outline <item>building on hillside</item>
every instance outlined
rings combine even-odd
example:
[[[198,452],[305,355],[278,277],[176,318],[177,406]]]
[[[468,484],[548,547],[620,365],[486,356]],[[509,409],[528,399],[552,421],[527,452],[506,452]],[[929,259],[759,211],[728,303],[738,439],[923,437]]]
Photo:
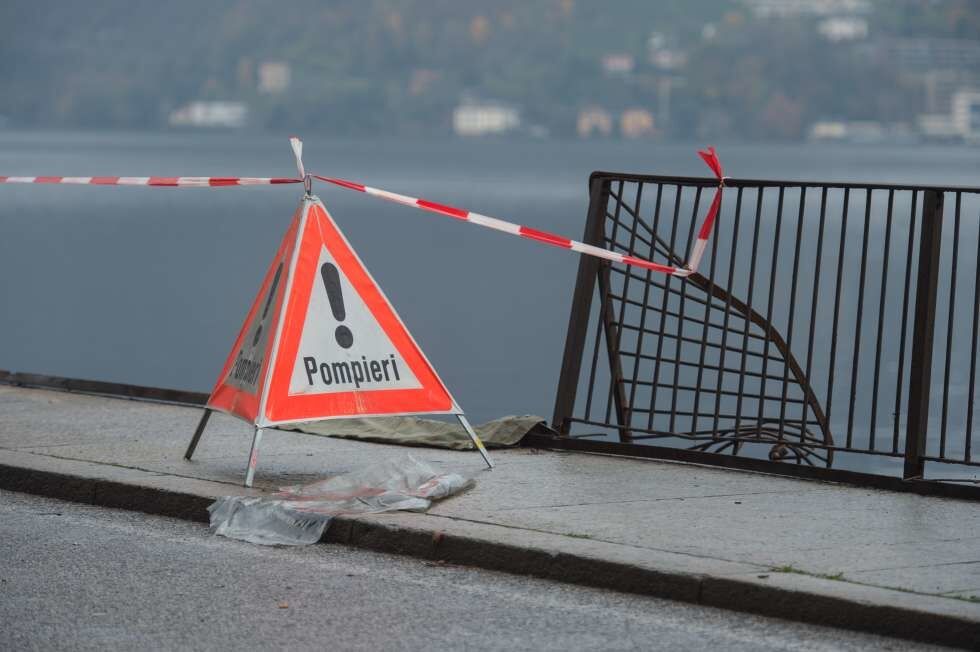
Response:
[[[490,101],[481,102],[473,101],[464,101],[453,110],[453,131],[457,136],[473,137],[502,134],[513,131],[519,128],[521,124],[520,114],[517,108],[503,103]]]
[[[590,107],[580,111],[578,115],[576,129],[577,133],[580,138],[588,138],[594,136],[607,137],[612,134],[613,126],[613,120],[611,114],[601,107]]]
[[[963,88],[953,93],[950,102],[950,109],[948,113],[934,113],[919,115],[918,120],[918,125],[922,134],[930,139],[962,141],[975,144],[980,143],[980,90]]]
[[[868,21],[864,18],[852,16],[846,17],[833,17],[822,20],[817,27],[818,33],[831,42],[855,41],[867,38],[869,31]]]
[[[620,132],[623,137],[629,139],[634,139],[650,137],[656,135],[653,113],[645,109],[635,108],[624,110],[620,117]]]
[[[603,71],[608,74],[627,74],[632,73],[635,67],[635,60],[633,56],[625,53],[612,53],[602,56],[601,63]]]
[[[224,128],[238,128],[243,127],[247,124],[248,108],[244,103],[233,101],[193,101],[171,112],[169,116],[169,125],[179,127]]]
[[[663,33],[654,31],[649,34],[647,41],[647,59],[650,64],[659,69],[668,71],[680,69],[686,65],[687,61],[687,55],[684,51],[670,47],[668,38]]]
[[[260,93],[273,94],[280,94],[286,92],[289,88],[291,81],[291,69],[289,64],[283,62],[267,61],[260,64],[258,68],[258,90]]]
[[[790,18],[809,15],[823,16],[838,15],[866,14],[871,12],[872,4],[869,0],[742,0],[742,3],[748,7],[755,16],[762,18]]]
[[[959,129],[962,136],[967,142],[980,143],[980,90],[968,90],[964,89],[954,94],[951,105],[953,120]]]

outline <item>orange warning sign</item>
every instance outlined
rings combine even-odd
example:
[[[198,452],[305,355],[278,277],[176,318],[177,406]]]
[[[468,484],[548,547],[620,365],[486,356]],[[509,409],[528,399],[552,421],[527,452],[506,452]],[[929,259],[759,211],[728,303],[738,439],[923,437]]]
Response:
[[[320,201],[308,196],[297,212],[268,271],[209,400],[208,406],[240,417],[262,427],[286,423],[342,417],[417,414],[462,414],[460,409],[384,295]]]

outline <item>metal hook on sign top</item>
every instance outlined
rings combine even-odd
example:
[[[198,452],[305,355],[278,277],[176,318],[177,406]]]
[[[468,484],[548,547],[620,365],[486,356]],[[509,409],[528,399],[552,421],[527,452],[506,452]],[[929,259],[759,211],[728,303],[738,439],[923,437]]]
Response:
[[[306,173],[302,160],[303,144],[301,140],[296,136],[290,137],[290,142],[294,155],[299,176],[303,180],[305,197],[312,197],[312,176]]]

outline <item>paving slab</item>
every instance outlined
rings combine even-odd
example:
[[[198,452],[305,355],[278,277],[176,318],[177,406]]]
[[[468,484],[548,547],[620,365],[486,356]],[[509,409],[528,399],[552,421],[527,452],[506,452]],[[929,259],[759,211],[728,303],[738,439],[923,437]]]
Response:
[[[320,479],[408,452],[435,466],[475,475],[475,489],[434,506],[427,514],[388,514],[336,519],[326,536],[332,541],[637,592],[944,643],[980,642],[980,505],[973,502],[877,490],[701,466],[578,453],[515,449],[494,452],[497,468],[488,472],[475,452],[400,447],[273,430],[264,438],[254,490],[240,487],[252,429],[235,418],[214,414],[192,462],[182,454],[202,412],[199,408],[0,385],[0,486],[87,502],[204,520],[206,504],[219,495],[260,494],[284,485]]]

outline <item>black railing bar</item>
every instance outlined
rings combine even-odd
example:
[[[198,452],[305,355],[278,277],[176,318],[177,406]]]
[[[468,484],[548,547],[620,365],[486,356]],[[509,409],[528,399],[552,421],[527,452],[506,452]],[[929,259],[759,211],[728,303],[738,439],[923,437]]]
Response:
[[[708,301],[695,296],[686,294],[686,290],[682,290],[686,284],[686,280],[682,279],[681,289],[669,287],[664,283],[660,283],[656,281],[650,281],[653,286],[675,295],[686,296],[686,299],[705,306],[709,309],[714,310],[721,310],[724,304],[718,300],[711,294]],[[643,280],[642,276],[615,266],[609,266],[609,271],[623,276],[628,275],[637,280]],[[733,316],[748,322],[748,318],[735,312]]]
[[[772,447],[782,446],[790,450],[795,454],[805,456],[807,463],[812,464],[809,460],[814,457],[825,464],[827,459],[827,452],[817,441],[794,439],[798,436],[794,434],[789,438],[781,437],[776,429],[762,427],[754,431],[750,430],[744,434],[739,434],[730,429],[720,430],[718,434],[707,437],[683,437],[690,441],[700,441],[701,443],[688,448],[688,450],[704,450],[713,445],[726,442],[740,447],[745,444],[768,445]],[[815,450],[807,450],[813,443]],[[639,439],[649,439],[654,437],[644,436]],[[788,464],[789,460],[782,460]],[[713,452],[719,453],[721,449]]]
[[[743,189],[739,188],[736,194],[736,200],[735,213],[732,232],[728,278],[728,284],[731,285],[735,274],[735,262],[737,255],[737,249],[741,212]],[[732,292],[727,292],[726,297],[723,323],[722,338],[719,365],[724,368],[727,349],[727,339],[729,332],[728,325],[731,312]],[[717,430],[719,419],[718,415],[720,408],[721,395],[724,376],[724,370],[717,374],[716,390],[715,411],[712,428]]]
[[[702,451],[706,451],[712,446],[720,444],[715,451],[709,451],[715,454],[724,454],[728,448],[734,448],[736,446],[736,442],[727,438],[721,438],[717,439],[712,439],[697,445],[689,447],[689,450]]]
[[[798,281],[799,264],[806,200],[807,188],[801,189],[796,232],[793,267],[790,293],[789,298],[789,310],[786,341],[786,347],[788,352],[792,353],[793,332]],[[782,390],[783,403],[780,409],[780,432],[785,418],[785,406],[789,374],[789,364],[784,366]]]
[[[639,240],[656,251],[658,245],[670,265],[683,265],[684,261],[659,234],[656,227],[651,229],[640,215],[639,210],[634,211],[614,192],[610,191],[610,196],[616,198],[621,203],[623,208],[639,225],[643,227],[653,240],[649,240],[638,235]],[[632,255],[637,253],[615,241],[611,241],[610,244],[620,247]],[[609,219],[617,219],[607,210],[605,215]],[[663,190],[664,184],[657,184],[658,193]],[[697,222],[697,211],[691,218]],[[678,185],[677,192],[683,192]]]
[[[659,384],[660,372],[661,365],[660,360],[663,350],[663,346],[664,338],[660,337],[657,342],[655,368],[655,384],[651,393],[650,405],[652,409],[656,404],[656,395]],[[670,249],[673,250],[676,240],[677,229],[681,198],[681,188],[678,186],[676,190],[672,220]],[[668,300],[671,277],[667,276],[664,280],[664,289],[661,308],[661,314],[666,310]],[[648,428],[652,428],[654,415],[651,411],[648,423]],[[663,318],[661,318],[661,328],[663,324]]]
[[[590,371],[589,376],[588,390],[585,409],[587,418],[591,415],[591,411],[595,386],[595,379],[597,368],[600,344],[600,340],[602,333],[602,322],[601,317],[597,317],[596,324],[594,345]]]
[[[612,305],[607,293],[611,290],[610,283],[604,283],[603,279],[609,280],[606,270],[611,266],[607,263],[599,268],[598,285],[600,289],[602,318],[601,322],[605,335],[607,351],[611,351],[610,340],[613,336],[612,329]],[[611,355],[607,355],[609,366],[610,381],[605,414],[605,420],[609,422],[619,383]],[[612,240],[616,240],[616,234],[620,225],[618,214],[613,219]],[[621,195],[625,184],[624,180],[619,180],[619,194]],[[619,419],[622,406],[617,403],[617,418]],[[615,334],[617,349],[619,339],[618,334]],[[620,438],[623,439],[623,430],[620,430]],[[610,194],[612,192],[610,183]],[[621,206],[621,202],[616,205]]]
[[[686,411],[688,410],[679,410],[675,411],[667,409],[654,409],[655,414],[669,414],[673,413],[677,416],[688,417],[698,417],[700,416],[707,417],[711,414],[700,410]],[[736,413],[721,413],[718,418],[735,420]],[[647,408],[639,408],[635,411],[638,413],[648,412]],[[778,417],[773,416],[771,420],[778,424]],[[807,422],[819,426],[818,421]]]
[[[736,374],[744,374],[744,376],[763,379],[762,373],[756,371],[748,370],[735,369],[731,367],[725,367],[724,371],[728,373]],[[677,358],[668,358],[661,356],[660,363],[665,364],[672,364],[691,367],[697,367],[699,363],[681,360]],[[716,371],[721,371],[721,367],[709,363],[705,363],[704,368]],[[654,356],[639,353],[638,357],[647,360],[657,360]],[[763,380],[768,380],[779,381],[782,377],[774,375],[768,375]],[[618,354],[630,356],[637,355],[632,352],[620,350]],[[777,361],[782,364],[782,360]]]
[[[670,248],[668,244],[659,234],[654,227],[653,230],[641,217],[638,210],[633,212],[629,206],[624,204],[625,209],[639,225],[643,227],[655,242],[642,238],[640,240],[655,250],[657,244],[663,249],[663,255],[668,259],[668,264],[677,265],[683,265],[685,261],[675,252]],[[663,184],[657,184],[658,188],[658,192],[662,191]],[[616,196],[614,192],[610,194]]]
[[[766,323],[771,325],[774,306],[775,289],[778,277],[778,259],[780,238],[782,223],[785,188],[781,186],[778,191],[776,220],[773,240],[771,269],[769,277],[767,306],[766,313]],[[768,366],[769,340],[767,339],[764,346],[764,351],[762,373],[765,374]],[[758,420],[762,420],[763,406],[760,405]]]
[[[968,464],[971,459],[971,447],[973,428],[974,402],[972,398],[975,394],[978,336],[978,322],[980,322],[980,261],[978,261],[975,268],[975,287],[973,309],[970,367],[969,384],[968,382],[969,391],[968,395],[972,399],[967,401],[967,417],[965,431],[965,442],[964,459]],[[980,253],[980,219],[978,219],[978,227],[977,248]]]
[[[880,371],[881,351],[885,310],[885,304],[889,262],[892,219],[894,199],[894,191],[888,191],[886,228],[882,269],[882,275],[877,318],[877,328],[871,409],[869,449],[874,450],[876,446],[876,434],[878,399],[880,380]]]
[[[709,438],[718,440],[710,433],[704,435],[661,431],[639,427],[633,429],[643,434],[634,435],[634,441],[662,438],[676,438],[691,441],[704,441]],[[794,443],[798,445],[809,446],[823,450],[875,455],[885,457],[901,457],[901,455],[880,451],[849,450],[838,446],[828,445],[816,439],[792,442],[786,439],[783,443]],[[739,435],[727,438],[747,443],[769,445],[780,443],[779,439],[761,439],[747,435]],[[608,424],[570,417],[569,421],[597,427],[607,428],[611,430],[616,428]],[[755,430],[759,432],[776,433],[776,429],[766,428],[763,423]],[[774,417],[764,423],[774,423],[778,420]],[[722,418],[732,419],[731,415]],[[820,425],[813,421],[811,425]],[[724,432],[732,432],[730,429]]]
[[[610,297],[616,300],[625,302],[643,309],[641,312],[641,321],[646,312],[654,310],[650,306],[646,304],[633,299],[626,298],[621,295],[610,293]],[[677,312],[667,310],[664,315],[670,317],[684,320],[698,324],[703,324],[705,320],[690,316],[683,316]],[[735,329],[730,327],[727,329],[730,334],[739,335],[745,334],[743,329]],[[756,333],[749,332],[748,336],[753,339],[764,341],[765,337]],[[708,322],[709,327],[721,330],[726,328],[723,325],[712,322]]]
[[[960,192],[970,194],[980,194],[980,187],[972,186],[944,186],[884,183],[878,182],[849,182],[759,179],[726,177],[724,181],[726,188],[804,188],[818,188],[871,190],[918,191],[934,190],[938,192]],[[590,178],[605,178],[635,182],[660,183],[685,186],[715,187],[719,184],[717,178],[664,175],[648,175],[602,171],[594,171]]]
[[[691,431],[682,434],[687,438],[694,440],[721,441],[733,435],[733,439],[756,436],[761,432],[777,432],[769,429],[766,425],[770,421],[766,421],[757,428],[747,427],[746,435],[739,435],[733,428],[725,427],[718,430],[710,429]],[[820,443],[819,439],[814,438],[808,439],[809,432],[806,428],[807,424],[791,420],[787,420],[786,424],[788,429],[797,428],[798,432],[791,433],[790,437],[803,437],[795,442],[805,444],[809,442]],[[779,440],[771,439],[766,441],[775,443]],[[667,436],[676,436],[676,433],[668,433]],[[647,436],[641,438],[651,438]],[[757,439],[753,441],[763,441]],[[729,416],[728,420],[732,420]]]
[[[808,383],[812,376],[813,348],[814,348],[817,307],[818,306],[824,235],[825,231],[827,196],[827,188],[823,188],[821,192],[820,209],[817,244],[815,255],[813,292],[809,317],[810,321],[805,374]],[[806,417],[807,407],[804,403],[802,418]]]
[[[608,391],[606,397],[606,403],[605,420],[609,421],[611,417],[611,412],[615,402],[615,395],[614,393],[617,385],[614,370],[610,364],[609,372],[610,378],[609,377]],[[603,325],[604,334],[604,338],[609,338],[609,332]],[[608,353],[607,355],[607,360],[609,360]],[[607,344],[607,351],[608,349],[608,342]]]
[[[634,251],[636,243],[638,221],[634,218],[629,229],[630,235],[629,248]],[[641,204],[644,184],[636,184],[635,201],[636,212],[639,212]],[[623,409],[627,426],[631,421],[632,401],[628,401]],[[618,321],[620,326],[625,320],[626,303],[621,301]],[[622,291],[624,296],[628,296],[630,279],[626,277],[623,282]],[[637,348],[641,348],[644,334],[642,328],[637,334]],[[619,390],[620,396],[624,398],[625,378],[619,379],[623,386]],[[639,360],[635,360],[633,374],[634,378],[638,374]],[[622,206],[629,211],[628,207],[622,202],[616,206]],[[617,207],[616,219],[619,219],[619,208]],[[621,359],[619,366],[622,371],[622,363]],[[621,197],[623,189],[621,185],[620,192]],[[610,290],[606,295],[612,295]]]
[[[810,467],[816,467],[815,459],[822,466],[826,466],[829,457],[829,453],[822,455],[820,451],[812,451],[807,449],[807,445],[789,441],[785,441],[777,443],[772,443],[773,447],[780,445],[790,450],[795,457],[795,464],[800,465],[805,464]],[[748,440],[738,437],[725,437],[692,446],[687,450],[698,451],[707,451],[710,447],[720,443],[721,445],[715,450],[710,452],[717,455],[722,453],[730,447],[738,448],[744,443],[769,443],[769,440]],[[785,458],[778,461],[785,464],[793,463],[790,458]]]
[[[629,207],[624,205],[627,212],[644,227],[646,231],[650,234],[663,249],[668,260],[668,264],[682,266],[687,260],[673,250],[672,246],[667,243],[660,235],[656,227],[651,229],[642,218],[639,211],[633,212]],[[697,206],[700,199],[700,193],[701,189],[698,189],[695,198],[695,207],[692,213],[692,222],[691,226],[692,232],[697,219]],[[687,255],[693,236],[688,243],[688,249],[683,253]],[[676,191],[682,194],[682,187],[678,186]],[[665,184],[657,184],[660,191]],[[647,245],[653,244],[644,240]]]
[[[916,214],[918,206],[918,192],[913,190],[910,208],[910,220],[904,287],[903,304],[900,337],[900,344],[894,414],[894,426],[892,442],[893,452],[899,452],[899,439],[901,416],[901,403],[903,392],[908,314],[915,233]]]
[[[842,203],[842,217],[840,235],[840,242],[838,255],[834,305],[834,314],[832,323],[830,361],[827,388],[827,406],[825,416],[829,424],[831,419],[834,390],[834,378],[836,362],[837,342],[837,336],[839,321],[843,271],[845,266],[847,224],[849,212],[849,206],[850,188],[845,188]]]
[[[700,405],[700,393],[701,391],[708,330],[706,326],[703,326],[700,345],[699,362],[696,384],[697,390],[694,397],[695,405]],[[708,282],[708,288],[707,292],[709,296],[714,296],[713,290],[715,286],[715,275],[716,271],[718,240],[720,239],[715,235],[711,240],[711,259],[709,267]],[[697,430],[697,425],[698,415],[694,415],[692,419],[692,429]],[[713,226],[713,232],[717,231],[720,220],[716,220]],[[675,366],[675,376],[679,373],[679,369]],[[721,214],[721,204],[719,204],[719,214]],[[723,195],[719,200],[723,202]],[[692,218],[692,227],[695,220]],[[721,371],[718,373],[722,374],[725,372]]]
[[[585,398],[585,416],[588,417],[592,416],[592,395],[595,388],[595,377],[596,369],[599,364],[599,339],[602,335],[602,320],[598,319],[596,324],[595,331],[595,346],[592,347],[592,367],[589,371],[589,391]]]
[[[635,236],[631,235],[631,238],[639,241],[651,248],[651,253],[647,259],[654,260],[656,254],[660,253],[669,261],[672,257],[671,253],[667,251],[666,246],[661,244],[662,251],[657,249],[656,243],[637,233]],[[632,255],[637,255],[632,244],[625,245],[614,239],[606,237],[606,242],[611,245],[628,252]],[[612,221],[618,224],[623,224],[612,214],[607,212],[606,215],[607,220]],[[621,204],[617,204],[617,209],[621,207],[628,210],[628,206]],[[633,229],[638,224],[642,224],[637,220],[633,220]]]
[[[742,395],[747,399],[767,401],[779,401],[784,400],[789,403],[805,403],[804,399],[788,397],[784,399],[777,395],[764,395],[751,393],[747,393]],[[684,385],[678,384],[674,390],[681,392],[693,392],[697,391],[696,386]],[[722,389],[717,392],[722,395],[736,396],[740,394],[735,390],[730,390]],[[652,381],[637,379],[634,383],[638,386],[652,386]],[[635,412],[646,412],[646,409],[637,408]]]
[[[701,439],[713,437],[712,431],[707,430],[682,433],[647,429],[638,426],[635,430],[655,435],[661,432],[664,436],[677,437],[699,438]],[[750,426],[745,426],[755,432],[762,431],[776,433],[775,429],[766,426],[778,423],[778,417],[767,417],[760,423],[754,423]],[[831,448],[845,452],[852,452],[859,453],[864,451],[858,450],[844,450],[843,448],[825,444],[822,440],[812,437],[800,441],[824,448]],[[606,428],[613,430],[618,427],[606,423],[585,420],[571,416],[570,421]],[[816,420],[810,420],[805,423],[794,420],[787,420],[787,424],[794,427],[800,428],[802,433],[809,433],[804,428],[809,425],[820,426]],[[897,457],[902,455],[895,455],[885,452],[878,452],[883,455]],[[733,416],[725,414],[722,418],[734,420]],[[798,433],[793,433],[794,437],[805,436]],[[731,429],[726,429],[725,432],[735,432]],[[666,413],[666,410],[661,410],[660,413]],[[770,441],[777,443],[775,439]]]
[[[643,297],[642,308],[640,318],[640,334],[637,338],[636,349],[638,355],[642,350],[643,329],[646,327],[647,305],[649,298],[650,284],[652,277],[652,270],[646,270],[646,278],[643,287]],[[629,399],[629,406],[631,411],[635,403],[637,385],[635,384],[639,376],[640,364],[640,359],[635,357],[633,368],[632,382]],[[658,217],[659,215],[660,206],[663,184],[657,184],[656,206],[655,210]],[[639,201],[637,201],[637,211],[639,214]],[[655,217],[655,226],[657,223],[657,218]],[[629,300],[624,297],[624,302]],[[661,317],[661,324],[664,318]]]
[[[761,372],[749,370],[746,370],[743,377],[776,382],[781,380],[780,376],[769,374],[764,377]],[[678,365],[684,367],[696,368],[699,363],[686,361],[674,358],[661,357],[661,363]],[[704,368],[711,371],[721,372],[721,368],[717,365],[709,363],[705,363]],[[741,394],[737,394],[746,398],[750,398],[757,395],[748,393],[743,389]],[[727,373],[736,374],[737,370],[726,366],[723,370]],[[652,356],[642,355],[642,359],[652,359]],[[637,381],[641,383],[646,381]]]
[[[961,207],[961,193],[957,192],[955,196],[955,207],[953,233],[953,247],[951,265],[949,302],[946,341],[946,351],[943,384],[943,393],[939,447],[939,457],[945,458],[947,435],[949,398],[949,382],[950,378],[956,294],[957,284],[958,259]],[[971,393],[970,402],[974,399]]]
[[[852,369],[850,385],[851,389],[849,400],[848,417],[848,422],[846,434],[846,444],[849,448],[852,444],[853,424],[857,392],[855,390],[858,381],[861,341],[863,322],[863,312],[866,280],[867,258],[869,239],[872,191],[865,191],[866,203],[862,241],[862,247],[856,320],[854,346],[852,358]]]
[[[648,329],[644,329],[644,333],[658,335],[663,340],[663,338],[697,344],[702,344],[702,341],[691,337],[672,333]],[[749,356],[761,359],[766,359],[766,354],[757,352],[750,349],[739,350],[743,356]],[[635,325],[623,323],[619,327],[633,331],[639,331],[639,327]],[[721,344],[717,342],[705,341],[704,346],[717,349],[721,349]],[[780,363],[785,362],[780,358]]]
[[[755,210],[752,248],[746,305],[752,308],[755,285],[756,264],[758,257],[758,248],[761,219],[761,212],[764,194],[764,189],[760,188],[757,194],[756,210]],[[742,356],[740,368],[738,387],[739,394],[743,391],[746,368],[747,356]],[[742,397],[737,398],[736,413],[740,415],[736,420],[735,425],[736,431],[739,427],[741,417]],[[748,338],[743,334],[742,350],[748,350]],[[746,332],[749,328],[747,316],[746,319]]]
[[[611,432],[594,432],[596,433],[572,434],[567,436],[571,439],[587,439],[597,437],[607,437],[611,435]]]
[[[702,188],[696,188],[685,248],[685,254],[691,250],[702,194]],[[676,335],[682,335],[684,327],[684,314],[688,299],[694,299],[694,297],[689,297],[687,292],[688,282],[682,282],[680,290],[680,299],[678,309],[679,314],[676,331]],[[673,377],[674,390],[671,397],[671,405],[672,415],[670,419],[670,427],[673,431],[675,420],[673,413],[677,408],[678,395],[676,388],[679,382],[679,366],[675,365]],[[702,304],[705,308],[705,321],[710,321],[714,298],[713,294],[709,293],[708,300]]]

